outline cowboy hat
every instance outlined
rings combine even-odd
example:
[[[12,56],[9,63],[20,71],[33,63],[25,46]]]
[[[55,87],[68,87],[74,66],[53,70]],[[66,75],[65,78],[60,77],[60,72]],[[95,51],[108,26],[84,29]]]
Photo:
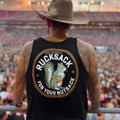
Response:
[[[83,13],[79,12],[73,13],[73,5],[71,0],[52,0],[52,1],[49,6],[48,8],[48,12],[47,13],[43,13],[38,11],[35,9],[34,10],[38,15],[40,18],[44,19],[48,19],[64,23],[73,24],[87,24],[89,21],[88,17]]]

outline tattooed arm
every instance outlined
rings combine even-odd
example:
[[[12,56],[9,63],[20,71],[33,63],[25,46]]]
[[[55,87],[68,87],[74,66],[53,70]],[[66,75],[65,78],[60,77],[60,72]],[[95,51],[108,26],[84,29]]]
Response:
[[[89,95],[91,102],[91,112],[97,112],[99,110],[100,104],[100,93],[98,85],[98,80],[97,65],[97,61],[96,54],[94,48],[90,45],[89,44],[90,54],[90,60],[89,73],[90,79],[89,79],[87,84]]]
[[[32,40],[31,42],[27,43],[24,48],[23,56],[25,60],[25,73],[26,73],[28,68],[29,62],[29,61],[31,54],[33,42]]]
[[[16,74],[16,78],[14,86],[14,103],[17,104],[22,102],[23,100],[23,98],[25,90],[26,85],[25,78],[25,74],[27,70],[30,56],[31,54],[32,46],[32,42],[30,42],[26,44],[23,48],[20,54],[20,55],[17,68]],[[26,109],[26,105],[24,103],[23,106],[18,109],[22,109],[24,110]]]
[[[87,83],[87,87],[89,94],[91,102],[91,112],[97,112],[99,109],[100,100],[100,96],[98,84],[98,80],[97,69],[97,62],[95,52],[93,47],[89,44],[85,42],[78,39],[77,44],[78,50],[81,57],[83,63],[86,69],[89,74],[90,78]]]
[[[87,43],[83,41],[82,42],[79,38],[77,41],[77,46],[79,54],[86,69],[89,74],[89,72],[90,58],[90,51]]]

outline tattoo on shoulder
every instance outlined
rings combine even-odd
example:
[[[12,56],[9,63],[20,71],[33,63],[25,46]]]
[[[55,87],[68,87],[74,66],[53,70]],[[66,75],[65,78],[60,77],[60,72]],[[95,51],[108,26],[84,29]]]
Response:
[[[95,51],[92,51],[95,49],[91,48],[90,49],[91,52],[90,53],[93,61],[94,60],[96,59],[95,55]]]
[[[93,48],[90,48],[90,52],[91,50],[90,55],[91,60],[95,63],[95,68],[97,72],[97,59],[95,51]]]
[[[90,50],[87,44],[86,44],[82,42],[80,41],[82,40],[78,40],[77,45],[78,51],[82,60],[83,63],[88,73],[89,73],[89,69],[90,59]]]
[[[32,49],[32,42],[29,44],[28,44],[24,47],[23,56],[25,60],[25,70],[26,68],[25,72],[26,71],[28,67],[29,61],[31,55]]]
[[[31,54],[32,45],[30,44],[29,44],[25,46],[23,53],[23,57],[25,58]]]

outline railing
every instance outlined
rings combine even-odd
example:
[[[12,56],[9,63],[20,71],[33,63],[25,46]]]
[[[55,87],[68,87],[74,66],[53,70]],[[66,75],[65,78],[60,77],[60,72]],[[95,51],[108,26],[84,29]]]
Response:
[[[113,114],[120,113],[120,108],[100,108],[98,113],[112,113]],[[15,106],[9,106],[1,105],[0,107],[0,111],[9,111],[20,112],[20,110],[16,109]]]

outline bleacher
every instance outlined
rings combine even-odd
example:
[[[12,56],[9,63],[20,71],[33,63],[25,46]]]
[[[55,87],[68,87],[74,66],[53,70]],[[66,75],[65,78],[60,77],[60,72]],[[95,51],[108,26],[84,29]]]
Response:
[[[48,35],[48,33],[46,29],[46,26],[42,24],[46,22],[45,21],[40,19],[34,12],[35,11],[8,11],[0,10],[0,44],[23,44],[31,40],[35,39],[39,37]],[[120,26],[111,27],[101,26],[103,27],[97,26],[93,26],[95,27],[89,26],[84,26],[78,27],[80,26],[75,26],[74,29],[71,29],[70,34],[72,36],[78,37],[79,38],[94,45],[115,45],[120,44]],[[120,23],[120,12],[88,12],[84,13],[87,14],[89,16],[90,22],[96,23],[100,22],[101,23],[107,23],[105,24],[114,23]],[[16,25],[20,22],[23,23],[27,23],[31,22],[35,23],[37,22],[42,23],[40,24],[44,26],[37,25],[35,26],[30,26],[29,24],[20,26],[21,25]],[[14,25],[12,25],[7,22],[12,22],[13,24]],[[15,26],[14,24],[15,22],[17,22]],[[4,24],[4,25],[1,24],[5,23]]]
[[[90,20],[90,21],[95,22],[120,22],[120,12],[87,12],[89,13],[85,13],[89,16]]]
[[[28,20],[26,21],[32,20],[39,21],[40,19],[35,13],[34,11],[10,11],[0,10],[0,20],[20,20],[18,21],[23,20]],[[100,22],[120,22],[120,12],[85,12],[85,14],[89,16],[90,21],[98,22],[102,21]]]
[[[4,20],[7,21],[35,21],[33,20],[38,21],[40,20],[38,16],[36,15],[34,11],[8,11],[0,10],[0,21]]]
[[[71,28],[69,36],[70,35],[71,36],[72,36],[76,37],[87,42],[91,43],[93,45],[115,45],[120,44],[120,31],[116,31],[102,30],[88,30],[90,29],[86,30],[80,30],[82,29],[76,30],[74,29],[73,31]],[[33,40],[39,37],[46,36],[48,35],[47,29],[38,29],[30,28],[32,29],[24,28],[6,28],[5,31],[0,31],[0,42],[3,44],[23,44],[31,40]]]

